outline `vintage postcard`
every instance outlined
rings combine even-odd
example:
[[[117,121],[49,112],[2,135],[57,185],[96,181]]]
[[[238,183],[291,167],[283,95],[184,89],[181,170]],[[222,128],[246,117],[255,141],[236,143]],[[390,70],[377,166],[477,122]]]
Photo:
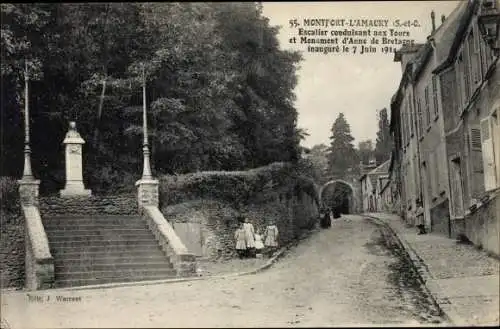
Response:
[[[46,3],[1,3],[0,244],[1,328],[262,327],[499,326],[500,256],[500,0],[461,1],[138,2]]]

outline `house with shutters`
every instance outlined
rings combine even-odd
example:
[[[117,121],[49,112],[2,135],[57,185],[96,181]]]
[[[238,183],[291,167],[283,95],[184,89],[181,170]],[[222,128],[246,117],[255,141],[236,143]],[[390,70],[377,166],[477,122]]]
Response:
[[[434,12],[431,12],[432,31],[424,44],[402,47],[395,55],[394,61],[401,63],[403,74],[398,90],[391,100],[391,132],[393,136],[395,148],[392,155],[390,169],[390,177],[399,178],[401,187],[401,213],[408,221],[412,218],[411,214],[416,210],[418,201],[423,201],[424,217],[427,231],[442,232],[446,234],[449,221],[449,188],[444,127],[444,120],[441,101],[441,85],[437,75],[432,72],[441,62],[441,58],[448,54],[460,21],[464,15],[468,4],[463,2],[446,18],[441,15],[441,24],[437,28]]]
[[[370,171],[363,174],[360,178],[363,209],[364,212],[380,212],[384,211],[380,194],[384,184],[388,181],[389,177],[389,173],[388,171],[390,163],[390,160],[388,160],[383,163]]]
[[[391,100],[391,110],[390,129],[394,147],[391,156],[391,160],[389,168],[390,177],[399,192],[400,206],[400,214],[406,219],[410,218],[410,213],[416,209],[416,203],[421,195],[421,188],[419,171],[418,150],[418,140],[415,113],[413,79],[413,75],[415,68],[422,59],[424,44],[404,45],[395,55],[394,62],[400,62],[403,74],[398,90]]]
[[[391,131],[395,146],[391,156],[390,177],[400,195],[402,216],[408,215],[418,198],[423,201],[425,222],[427,231],[454,237],[462,234],[477,245],[498,255],[500,247],[500,131],[499,125],[500,107],[500,73],[498,68],[500,40],[496,39],[496,47],[486,40],[478,25],[479,17],[484,17],[485,12],[498,14],[500,5],[498,0],[473,0],[460,2],[448,18],[441,17],[441,25],[437,28],[432,14],[432,31],[425,44],[412,52],[404,47],[396,53],[395,60],[402,62],[403,74],[398,91],[391,100]]]
[[[478,23],[478,17],[486,11],[498,12],[499,2],[494,0],[477,0],[467,2],[449,51],[440,58],[441,62],[433,71],[433,75],[437,76],[442,87],[440,101],[442,105],[447,166],[450,189],[450,206],[449,236],[463,234],[473,242],[499,255],[500,213],[499,189],[500,185],[500,130],[499,126],[500,106],[500,74],[498,68],[499,57],[482,36]]]

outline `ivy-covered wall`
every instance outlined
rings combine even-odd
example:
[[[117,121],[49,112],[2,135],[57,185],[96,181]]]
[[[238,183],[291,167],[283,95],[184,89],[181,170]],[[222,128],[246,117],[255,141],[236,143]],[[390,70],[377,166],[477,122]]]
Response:
[[[282,246],[287,245],[299,236],[301,231],[313,228],[318,220],[318,203],[316,187],[310,179],[304,176],[290,163],[275,163],[271,165],[242,172],[205,172],[176,176],[161,176],[160,193],[160,207],[167,220],[171,222],[185,244],[199,256],[211,259],[222,258],[230,258],[235,256],[234,232],[237,228],[239,216],[247,216],[257,229],[263,232],[269,220],[274,218],[280,232],[279,241]]]

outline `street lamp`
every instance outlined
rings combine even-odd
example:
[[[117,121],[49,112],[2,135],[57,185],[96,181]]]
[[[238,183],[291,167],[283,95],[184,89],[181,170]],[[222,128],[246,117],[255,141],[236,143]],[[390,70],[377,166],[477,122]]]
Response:
[[[478,25],[481,33],[483,37],[487,43],[491,48],[496,56],[498,56],[500,52],[499,38],[500,22],[500,15],[497,0],[483,0],[481,4],[480,12],[478,18]]]
[[[28,63],[29,62],[25,61],[24,77],[25,83],[25,89],[24,93],[25,99],[25,129],[24,152],[24,164],[23,175],[22,180],[26,181],[30,181],[34,180],[31,167],[31,160],[30,137],[30,127],[29,104],[29,80],[28,67]]]
[[[142,66],[143,98],[143,160],[143,169],[142,180],[148,180],[152,179],[152,176],[150,164],[150,155],[148,139],[147,122],[147,117],[146,94],[146,81],[145,66],[143,62]]]

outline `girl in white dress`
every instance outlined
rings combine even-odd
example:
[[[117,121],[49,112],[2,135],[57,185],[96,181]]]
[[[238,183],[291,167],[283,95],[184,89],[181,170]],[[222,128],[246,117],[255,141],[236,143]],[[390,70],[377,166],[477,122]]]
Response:
[[[256,254],[262,254],[262,250],[264,249],[264,245],[262,239],[262,235],[261,237],[260,232],[257,228],[257,230],[254,236],[255,238],[255,242]]]
[[[237,229],[235,233],[236,247],[237,252],[240,259],[241,259],[245,256],[246,250],[245,232],[243,228],[243,224],[242,223],[238,229]]]
[[[266,248],[267,248],[270,255],[278,248],[278,233],[279,235],[278,229],[274,222],[275,221],[270,221],[270,223],[266,228],[265,235],[265,239],[264,243]]]

